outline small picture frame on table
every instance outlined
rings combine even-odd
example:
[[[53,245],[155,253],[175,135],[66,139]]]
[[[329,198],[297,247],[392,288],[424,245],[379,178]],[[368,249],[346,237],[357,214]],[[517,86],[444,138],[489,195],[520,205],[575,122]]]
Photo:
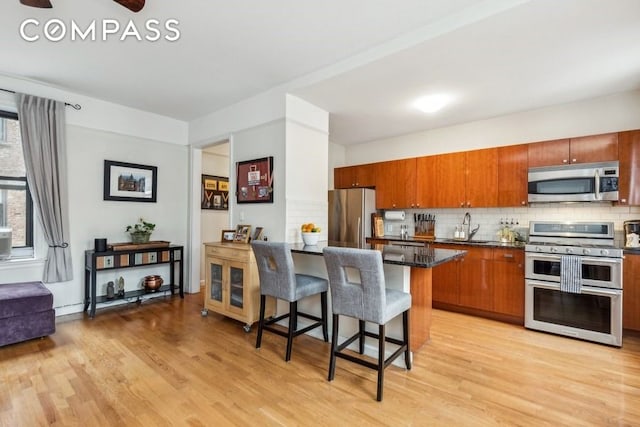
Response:
[[[254,231],[253,235],[251,238],[252,242],[254,240],[259,240],[262,238],[263,228],[264,227],[256,227]]]
[[[241,224],[237,226],[235,235],[234,242],[239,243],[248,243],[251,236],[250,231],[251,233],[251,225],[245,225]]]
[[[221,238],[221,242],[234,242],[235,240],[236,234],[236,230],[222,230]]]

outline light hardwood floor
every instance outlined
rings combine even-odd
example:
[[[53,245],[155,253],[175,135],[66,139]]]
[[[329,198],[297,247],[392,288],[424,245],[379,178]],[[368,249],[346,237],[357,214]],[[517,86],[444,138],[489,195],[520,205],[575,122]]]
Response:
[[[376,372],[339,359],[334,382],[326,382],[329,344],[304,335],[295,340],[291,363],[284,363],[285,339],[266,332],[261,350],[255,350],[255,329],[246,334],[241,324],[212,313],[201,318],[202,295],[187,295],[184,300],[168,298],[99,313],[93,321],[86,318],[59,323],[54,336],[0,348],[0,426],[103,426],[336,425],[440,425],[444,426],[533,425],[567,426],[640,425],[640,338],[626,336],[622,350],[527,330],[516,326],[443,311],[433,311],[432,340],[415,354],[411,372],[392,366],[386,370],[384,401],[375,402]]]

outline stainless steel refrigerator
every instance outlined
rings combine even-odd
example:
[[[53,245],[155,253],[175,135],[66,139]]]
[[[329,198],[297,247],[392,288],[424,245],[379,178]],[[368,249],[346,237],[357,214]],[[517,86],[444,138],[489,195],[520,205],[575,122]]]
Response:
[[[351,246],[364,247],[366,243],[366,237],[371,237],[371,214],[375,212],[375,190],[362,188],[348,189],[330,190],[328,193],[328,203],[329,207],[328,220],[328,241],[342,243]]]

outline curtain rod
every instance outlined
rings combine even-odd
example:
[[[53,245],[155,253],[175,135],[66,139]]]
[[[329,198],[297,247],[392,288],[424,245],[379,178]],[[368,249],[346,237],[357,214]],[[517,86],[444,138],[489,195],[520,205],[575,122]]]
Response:
[[[73,104],[65,102],[65,106],[69,106],[74,109],[77,110],[81,110],[81,105],[77,104]],[[0,91],[2,91],[15,94],[16,93],[15,91],[2,88],[0,88]]]

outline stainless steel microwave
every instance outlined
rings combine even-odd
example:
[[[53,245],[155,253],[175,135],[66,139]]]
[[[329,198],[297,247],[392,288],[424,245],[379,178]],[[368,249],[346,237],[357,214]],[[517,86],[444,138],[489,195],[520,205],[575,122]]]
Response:
[[[580,202],[603,201],[617,201],[619,197],[618,185],[619,175],[619,162],[611,162],[576,164],[557,166],[530,168],[528,172],[528,199],[529,203],[540,202]]]

